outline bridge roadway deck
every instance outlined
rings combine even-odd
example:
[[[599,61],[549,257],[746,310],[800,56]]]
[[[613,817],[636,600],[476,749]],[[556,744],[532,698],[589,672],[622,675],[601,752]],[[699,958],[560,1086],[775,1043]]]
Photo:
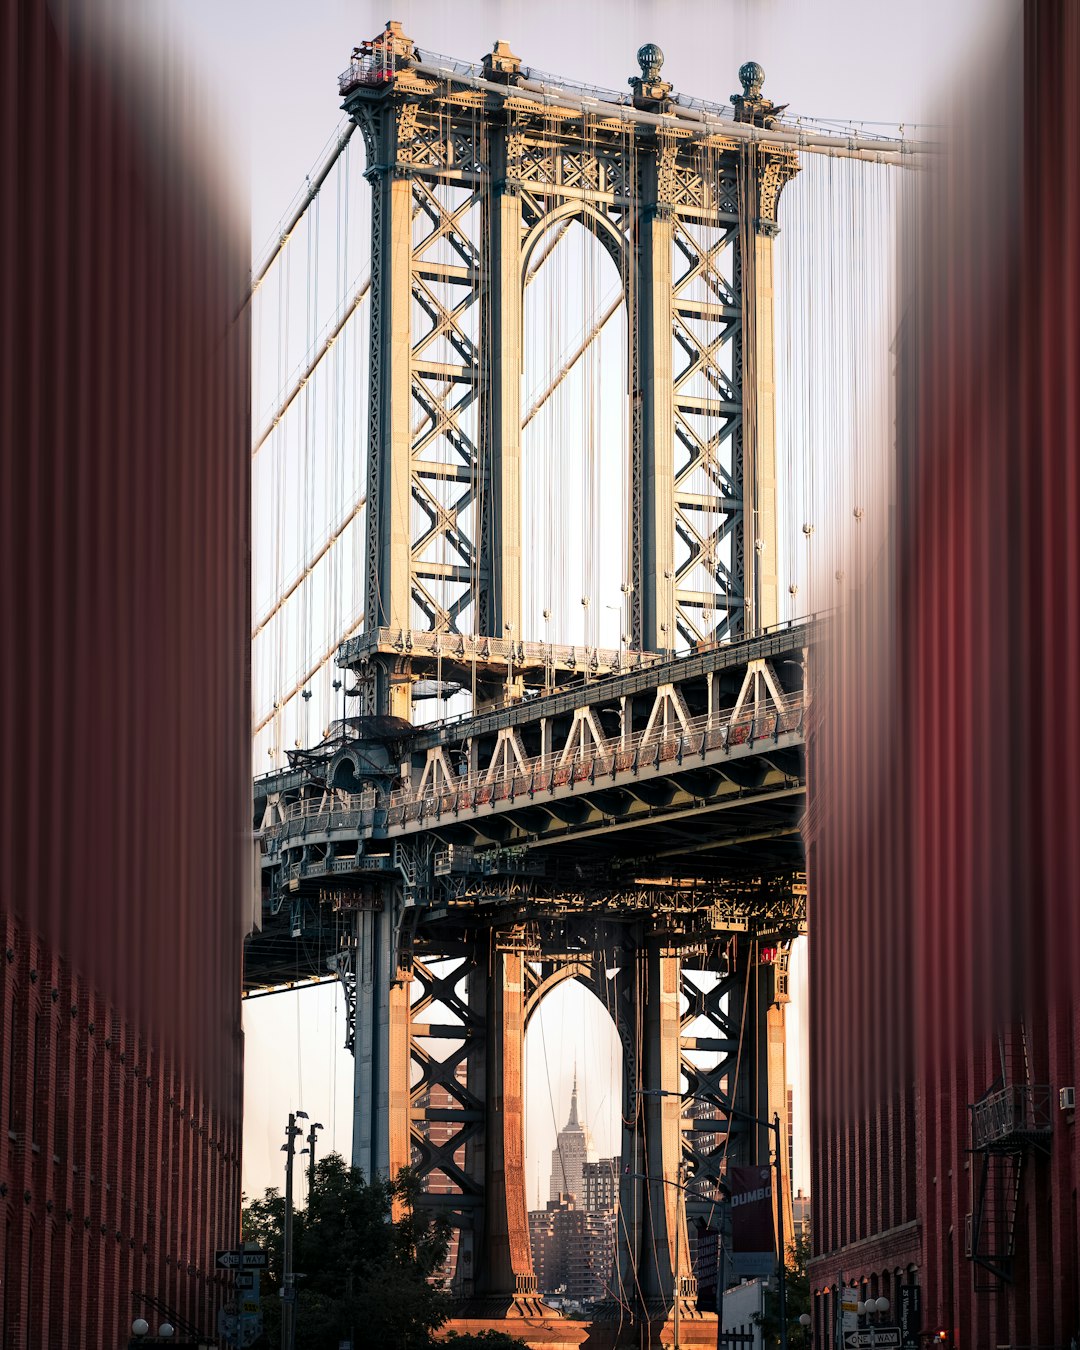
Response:
[[[347,907],[385,882],[406,879],[406,867],[429,868],[419,897],[432,913],[446,902],[530,898],[538,904],[656,905],[663,893],[699,897],[727,881],[802,871],[803,854],[799,828],[805,793],[803,753],[805,705],[801,655],[813,630],[806,624],[591,682],[578,688],[472,717],[397,733],[391,744],[345,742],[329,747],[321,766],[263,778],[256,783],[256,822],[269,889],[264,902],[265,932],[250,945],[244,980],[248,989],[325,974],[325,947],[334,943]],[[772,692],[752,688],[753,671],[768,662]],[[303,914],[304,941],[291,940],[297,914]],[[344,769],[359,791],[334,788]],[[380,760],[383,774],[362,772]]]
[[[651,691],[662,683],[677,683],[723,670],[743,668],[752,660],[789,657],[805,649],[818,633],[821,620],[809,620],[785,625],[742,642],[722,644],[627,671],[589,680],[574,688],[485,713],[417,727],[413,744],[418,751],[460,737],[466,725],[472,735],[492,734],[502,729],[535,722],[539,718],[573,711],[579,707],[598,706],[620,698]]]

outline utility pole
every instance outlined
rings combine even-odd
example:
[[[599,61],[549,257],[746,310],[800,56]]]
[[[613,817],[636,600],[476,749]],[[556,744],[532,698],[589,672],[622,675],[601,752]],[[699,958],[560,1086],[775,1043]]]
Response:
[[[679,1180],[674,1181],[664,1177],[634,1172],[625,1172],[624,1176],[653,1183],[665,1184],[674,1188],[680,1193],[676,1203],[677,1213],[673,1283],[673,1350],[679,1350],[680,1344],[681,1245],[683,1208],[685,1203],[685,1194],[689,1192],[693,1198],[704,1199],[699,1193],[689,1191],[689,1187],[684,1183],[685,1171],[685,1164],[679,1164]],[[640,1095],[646,1095],[644,1091]]]
[[[717,1240],[717,1278],[716,1295],[717,1333],[716,1350],[725,1350],[727,1339],[724,1329],[724,1299],[726,1279],[726,1230],[727,1216],[722,1206],[718,1206],[720,1213]]]
[[[304,1111],[289,1114],[285,1142],[281,1151],[286,1152],[284,1240],[282,1286],[282,1327],[281,1350],[294,1350],[295,1340],[295,1277],[293,1269],[293,1166],[295,1154],[295,1141],[302,1133],[302,1128],[296,1124],[298,1118],[309,1119]]]
[[[674,1344],[673,1350],[680,1350],[681,1265],[680,1260],[682,1228],[682,1214],[684,1187],[684,1164],[679,1163],[676,1187],[676,1217],[673,1322]]]
[[[728,1115],[765,1127],[774,1134],[774,1162],[776,1177],[775,1189],[777,1217],[776,1232],[778,1267],[778,1281],[780,1336],[781,1350],[787,1350],[786,1293],[786,1255],[783,1220],[783,1200],[781,1130],[779,1113],[774,1113],[773,1122],[728,1105],[725,1110]],[[664,1089],[638,1089],[638,1096],[674,1096],[715,1104],[715,1098],[699,1094],[676,1092]],[[718,1345],[722,1334],[722,1312],[718,1324]],[[721,1278],[718,1247],[718,1283]],[[718,1292],[718,1307],[722,1309],[721,1296]]]
[[[316,1148],[317,1132],[325,1128],[321,1122],[313,1122],[306,1137],[309,1151],[309,1187],[308,1194],[309,1204],[313,1189],[315,1176]]]
[[[775,1112],[773,1121],[776,1181],[775,1191],[777,1220],[778,1271],[780,1331],[781,1346],[787,1350],[786,1289],[786,1251],[784,1231],[784,1198],[781,1156],[781,1129],[779,1113]]]

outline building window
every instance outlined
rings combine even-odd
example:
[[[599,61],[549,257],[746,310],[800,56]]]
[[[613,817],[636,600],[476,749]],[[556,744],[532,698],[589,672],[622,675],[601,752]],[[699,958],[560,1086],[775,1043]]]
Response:
[[[18,1048],[21,1034],[18,999],[18,992],[16,991],[13,1000],[11,1023],[11,1035],[9,1049],[8,1076],[8,1129],[13,1132],[17,1130],[20,1122],[19,1095],[16,1089],[19,1079],[17,1071],[18,1061]]]
[[[43,1080],[47,1067],[46,1045],[47,1019],[39,1013],[35,1015],[32,1051],[31,1104],[30,1140],[32,1145],[40,1146],[39,1129],[43,1113],[40,1108],[42,1099],[45,1094]]]
[[[38,1340],[36,1322],[36,1315],[38,1308],[34,1283],[35,1277],[35,1257],[36,1233],[32,1223],[29,1228],[28,1241],[27,1268],[26,1286],[27,1290],[25,1323],[26,1331],[25,1350],[37,1350]]]
[[[12,1219],[7,1217],[5,1227],[5,1239],[3,1263],[3,1288],[0,1292],[0,1345],[6,1346],[11,1343],[9,1335],[12,1309],[11,1287],[14,1276],[12,1251],[13,1245]]]
[[[53,1132],[52,1153],[66,1161],[68,1140],[67,1129],[70,1085],[67,1059],[71,1042],[67,1039],[63,1017],[55,1021],[53,1043],[55,1050],[57,1071],[55,1077],[52,1107],[53,1121]]]

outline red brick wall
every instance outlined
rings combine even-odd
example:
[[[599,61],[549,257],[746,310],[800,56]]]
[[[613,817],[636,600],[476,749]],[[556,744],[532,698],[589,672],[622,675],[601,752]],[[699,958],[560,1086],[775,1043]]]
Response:
[[[934,185],[907,239],[908,301],[900,350],[898,530],[894,585],[870,591],[826,659],[838,664],[845,704],[828,692],[811,757],[812,788],[821,795],[810,811],[815,1287],[917,1264],[926,1328],[945,1327],[954,1346],[1067,1346],[1080,1325],[1080,1240],[1076,1201],[1080,1167],[1074,1114],[1057,1110],[1057,1090],[1080,1079],[1080,1004],[1076,996],[1080,894],[1080,707],[1080,416],[1077,399],[1080,338],[1080,8],[1068,0],[1030,0],[1024,7],[1021,76],[1018,29],[966,131],[946,180]],[[999,1077],[1001,1048],[1009,1081],[1051,1085],[1055,1096],[1049,1152],[1030,1151],[1019,1202],[1013,1281],[998,1293],[976,1292],[965,1250],[965,1219],[974,1202],[969,1108]],[[888,1150],[904,1203],[881,1196],[884,1143],[899,1100],[905,1135]],[[868,719],[886,669],[887,730]],[[903,933],[901,987],[881,983]],[[873,615],[896,662],[874,662]],[[875,1042],[903,1053],[885,1073],[875,1066]],[[825,1335],[832,1300],[821,1300],[818,1334]],[[850,801],[869,790],[870,808]]]
[[[172,1058],[156,1051],[62,960],[4,916],[0,920],[0,1003],[5,1054],[0,1070],[0,1213],[4,1221],[6,1276],[0,1278],[0,1346],[55,1348],[111,1346],[134,1314],[130,1297],[136,1292],[152,1292],[193,1323],[212,1329],[214,1308],[225,1286],[213,1267],[214,1248],[235,1238],[240,1194],[239,1118],[185,1084]]]
[[[907,747],[897,660],[894,569],[884,564],[857,587],[846,613],[835,618],[831,641],[814,654],[815,700],[809,750],[810,801],[805,827],[811,883],[809,961],[811,1000],[810,1035],[813,1287],[834,1288],[838,1277],[863,1281],[895,1302],[897,1288],[918,1256],[914,1033],[910,1017],[916,981],[909,904],[910,854],[902,845],[909,813],[903,789],[903,759]],[[818,1337],[824,1337],[833,1311],[817,1299]]]
[[[115,7],[67,0],[16,0],[0,9],[0,565],[0,1320],[4,1350],[121,1345],[136,1291],[147,1291],[211,1330],[218,1291],[209,1270],[213,1250],[238,1234],[242,1058],[239,996],[249,788],[248,609],[248,325],[240,313],[247,268],[247,242],[212,189],[199,93],[170,66],[164,38],[133,56],[130,31],[111,27]]]

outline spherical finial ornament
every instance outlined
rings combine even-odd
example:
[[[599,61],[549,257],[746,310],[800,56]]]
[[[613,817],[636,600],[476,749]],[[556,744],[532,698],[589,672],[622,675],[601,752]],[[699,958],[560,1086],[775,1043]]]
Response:
[[[641,68],[643,81],[649,83],[657,82],[660,78],[660,71],[664,61],[664,53],[656,43],[647,43],[640,48],[637,53],[637,60]]]
[[[752,99],[760,97],[765,77],[765,73],[761,65],[753,61],[748,61],[739,68],[738,76],[743,88],[743,98]]]

